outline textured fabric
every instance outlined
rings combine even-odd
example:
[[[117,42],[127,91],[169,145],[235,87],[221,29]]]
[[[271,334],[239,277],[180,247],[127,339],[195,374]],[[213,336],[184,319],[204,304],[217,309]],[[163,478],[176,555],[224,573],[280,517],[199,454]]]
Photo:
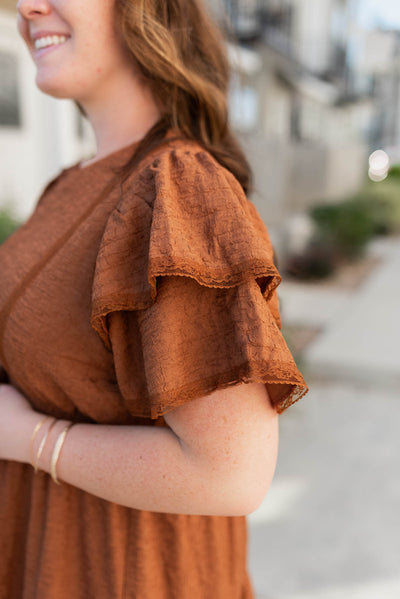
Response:
[[[98,198],[113,176],[112,168],[123,163],[135,147],[130,145],[83,169],[76,165],[62,171],[44,190],[30,219],[0,247],[0,359],[4,372],[39,411],[76,422],[166,426],[163,414],[185,402],[234,383],[257,381],[266,383],[273,402],[280,413],[306,392],[306,386],[281,335],[276,290],[280,277],[275,267],[268,234],[253,205],[245,197],[237,181],[206,152],[192,142],[175,140],[152,152],[126,180]],[[45,474],[34,475],[30,466],[0,460],[0,599],[88,599],[173,599],[248,599],[253,596],[246,569],[246,524],[244,518],[169,515],[133,510],[102,500],[64,483],[60,488]]]

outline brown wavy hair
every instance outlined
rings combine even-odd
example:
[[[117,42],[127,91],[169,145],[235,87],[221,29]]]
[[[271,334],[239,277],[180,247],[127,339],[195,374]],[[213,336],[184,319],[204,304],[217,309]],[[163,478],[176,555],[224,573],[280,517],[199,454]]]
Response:
[[[227,100],[230,71],[221,31],[208,14],[201,0],[115,0],[116,27],[128,52],[149,86],[162,114],[160,121],[147,133],[124,168],[125,173],[131,172],[135,165],[154,147],[162,142],[168,130],[174,127],[184,138],[195,140],[215,157],[218,162],[233,173],[248,194],[251,183],[251,170],[245,156],[229,126]]]

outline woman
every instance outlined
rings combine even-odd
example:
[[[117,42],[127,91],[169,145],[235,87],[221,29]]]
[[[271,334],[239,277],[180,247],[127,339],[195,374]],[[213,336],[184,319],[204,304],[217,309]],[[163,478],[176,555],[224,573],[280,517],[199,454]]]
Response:
[[[74,100],[93,125],[97,143],[96,157],[63,170],[45,188],[31,217],[0,249],[0,358],[7,383],[0,385],[0,597],[18,599],[204,598],[247,599],[253,595],[246,571],[246,515],[256,509],[265,495],[275,470],[278,439],[278,415],[307,390],[280,333],[275,288],[279,282],[266,229],[245,194],[249,183],[249,168],[228,128],[226,107],[228,72],[219,36],[198,0],[86,0],[83,6],[80,0],[18,0],[18,27],[36,65],[36,83],[45,94]]]

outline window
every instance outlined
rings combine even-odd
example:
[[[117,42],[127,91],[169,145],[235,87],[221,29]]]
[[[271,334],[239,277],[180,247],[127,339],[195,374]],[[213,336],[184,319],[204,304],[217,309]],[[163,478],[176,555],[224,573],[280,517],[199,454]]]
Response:
[[[21,127],[21,111],[17,77],[18,61],[16,56],[12,54],[0,51],[0,79],[1,83],[0,90],[0,126],[17,127]]]

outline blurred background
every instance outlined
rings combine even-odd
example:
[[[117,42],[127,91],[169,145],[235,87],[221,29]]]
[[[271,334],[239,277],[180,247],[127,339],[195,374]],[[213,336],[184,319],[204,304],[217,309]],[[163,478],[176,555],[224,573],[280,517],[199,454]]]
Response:
[[[258,599],[400,599],[400,396],[400,20],[400,4],[394,0],[209,0],[210,9],[226,32],[231,67],[230,116],[255,172],[252,198],[269,230],[284,279],[279,289],[285,336],[311,389],[308,395],[280,417],[280,451],[275,478],[262,507],[250,517],[249,566]],[[0,242],[30,215],[45,184],[63,168],[95,152],[94,135],[71,101],[50,99],[34,87],[35,68],[15,28],[15,0],[0,0]]]

